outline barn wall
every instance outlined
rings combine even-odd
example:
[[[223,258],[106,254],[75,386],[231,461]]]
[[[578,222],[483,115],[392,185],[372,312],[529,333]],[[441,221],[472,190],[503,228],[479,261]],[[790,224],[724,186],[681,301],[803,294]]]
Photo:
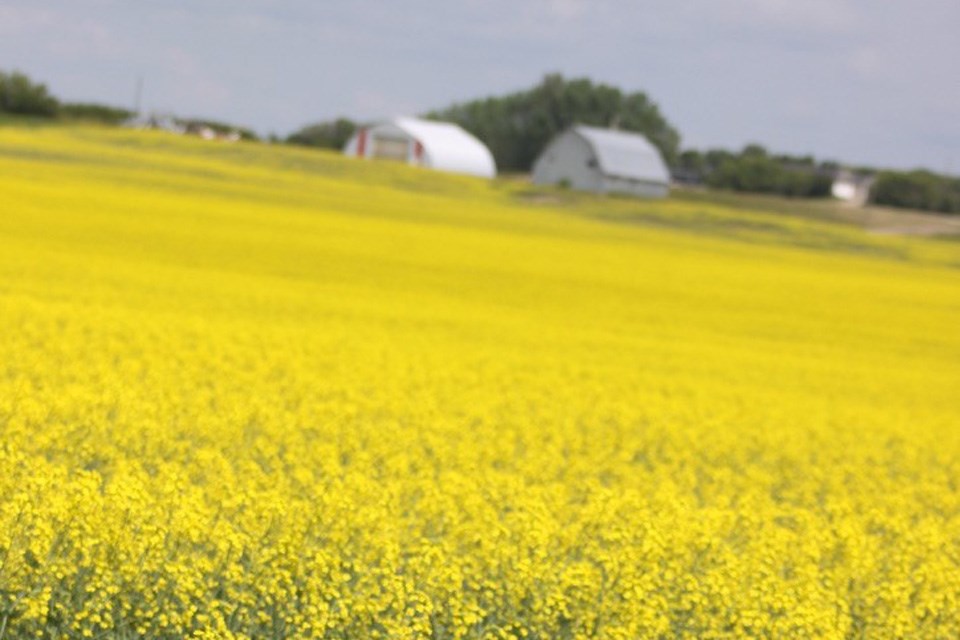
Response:
[[[413,142],[410,135],[401,128],[392,123],[382,123],[370,129],[370,138],[368,142],[368,147],[367,156],[379,158],[377,159],[398,160],[407,163],[411,163]],[[395,141],[401,146],[398,155],[383,156],[376,153],[378,146],[378,139],[382,140]]]
[[[353,134],[344,147],[343,153],[348,156],[358,156],[358,151],[357,147],[358,145],[359,131]]]
[[[623,193],[648,198],[662,198],[669,196],[669,186],[666,184],[627,179],[610,176],[603,177],[603,191],[609,193]]]
[[[414,154],[416,143],[406,131],[391,123],[384,123],[367,128],[367,136],[363,157],[374,158],[377,147],[377,139],[382,138],[406,141],[407,147],[403,158],[398,157],[393,159],[415,164],[419,162]],[[350,138],[344,148],[344,154],[354,156],[358,155],[358,145],[359,131]]]
[[[567,132],[554,140],[544,151],[534,164],[531,180],[536,184],[549,184],[556,185],[565,181],[574,189],[594,192],[602,190],[602,178],[597,168],[590,166],[591,160],[595,165],[596,159],[589,144],[579,136],[571,132]]]

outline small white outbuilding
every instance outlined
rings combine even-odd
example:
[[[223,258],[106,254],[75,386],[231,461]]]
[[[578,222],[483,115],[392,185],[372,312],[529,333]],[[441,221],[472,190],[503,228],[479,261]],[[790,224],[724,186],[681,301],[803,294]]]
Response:
[[[669,194],[670,174],[658,150],[643,136],[637,133],[577,125],[558,135],[547,146],[533,165],[532,179],[535,184],[561,184],[579,190],[601,193],[624,193],[645,197],[665,197]]]
[[[831,186],[831,194],[836,198],[854,206],[863,206],[868,202],[871,188],[874,181],[874,176],[855,173],[849,170],[843,169],[837,173]]]
[[[451,123],[431,121],[407,117],[397,117],[392,119],[359,129],[347,142],[343,150],[346,155],[357,157],[394,160],[442,171],[492,178],[497,174],[493,157],[488,148],[475,137],[457,125]]]

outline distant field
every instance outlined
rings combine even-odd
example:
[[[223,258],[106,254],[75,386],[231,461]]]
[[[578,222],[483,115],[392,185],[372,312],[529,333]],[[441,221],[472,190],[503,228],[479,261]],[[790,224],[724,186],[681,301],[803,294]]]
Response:
[[[813,215],[684,196],[661,202],[584,196],[505,181],[490,183],[304,150],[251,144],[225,145],[156,133],[77,127],[0,128],[0,608],[0,638],[688,638],[953,638],[960,634],[960,243],[874,234]]]
[[[771,213],[780,213],[823,221],[850,224],[874,233],[885,234],[943,237],[949,239],[960,236],[960,216],[903,209],[888,208],[872,205],[857,207],[836,200],[794,199],[780,197],[686,188],[674,190],[674,198]]]

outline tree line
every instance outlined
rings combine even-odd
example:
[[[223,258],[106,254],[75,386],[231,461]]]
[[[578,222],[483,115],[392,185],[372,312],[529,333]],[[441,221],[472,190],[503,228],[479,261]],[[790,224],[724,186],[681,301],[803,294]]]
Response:
[[[927,170],[917,170],[908,172],[884,171],[879,172],[871,189],[870,199],[874,204],[896,207],[927,210],[951,214],[960,214],[960,178],[940,175]]]
[[[33,81],[27,75],[18,71],[8,72],[0,71],[0,113],[4,113],[48,119],[79,120],[113,125],[117,125],[129,120],[137,115],[133,110],[97,103],[75,102],[64,102],[52,95],[45,84]],[[174,118],[175,122],[186,129],[209,128],[218,133],[238,132],[243,139],[257,139],[256,134],[250,129],[214,120],[194,118]]]
[[[45,118],[57,118],[90,120],[113,124],[117,124],[133,116],[133,112],[126,109],[99,104],[62,102],[50,93],[45,84],[32,81],[28,76],[18,71],[8,72],[0,71],[0,112]]]
[[[758,143],[745,146],[739,153],[717,148],[709,151],[687,150],[681,153],[677,162],[671,167],[675,181],[697,184],[704,184],[714,188],[753,193],[775,194],[790,197],[820,198],[830,196],[833,179],[840,167],[836,162],[818,162],[811,156],[773,155]]]
[[[842,166],[834,161],[817,161],[811,156],[772,155],[760,145],[752,144],[737,153],[719,149],[704,152],[689,150],[682,152],[672,170],[675,180],[742,192],[776,194],[789,197],[830,197],[833,182]],[[960,213],[960,179],[925,170],[905,171],[878,170],[862,166],[852,172],[862,178],[873,177],[867,201],[876,205],[951,213]]]
[[[576,123],[615,128],[643,134],[660,150],[676,181],[742,192],[776,194],[789,197],[821,198],[830,196],[832,182],[841,166],[834,161],[817,161],[811,156],[795,156],[772,153],[760,145],[751,144],[738,151],[681,149],[679,133],[644,92],[625,92],[618,88],[584,78],[568,79],[559,74],[550,74],[531,89],[459,103],[423,114],[425,118],[455,122],[487,144],[502,172],[528,172],[539,153],[554,136]],[[878,171],[863,167],[859,172],[875,176],[869,202],[881,205],[960,214],[960,179],[927,171]],[[116,124],[135,116],[131,110],[99,104],[60,102],[43,84],[34,82],[22,72],[0,72],[0,112],[48,118],[80,119]],[[308,125],[282,139],[284,143],[340,149],[362,124],[344,117]],[[216,121],[176,119],[181,126],[208,126],[217,131],[239,131],[245,139],[257,139],[254,131]]]

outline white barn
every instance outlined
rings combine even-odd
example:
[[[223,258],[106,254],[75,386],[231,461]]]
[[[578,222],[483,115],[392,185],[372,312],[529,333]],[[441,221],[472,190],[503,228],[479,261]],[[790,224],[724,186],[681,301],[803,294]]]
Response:
[[[537,184],[564,184],[574,189],[602,193],[624,193],[645,197],[665,197],[669,194],[670,174],[658,150],[643,136],[636,133],[578,125],[571,128],[555,137],[533,164],[532,181]]]
[[[407,117],[397,117],[358,130],[348,141],[343,150],[346,155],[367,158],[390,159],[442,171],[492,178],[497,174],[493,157],[488,148],[475,137],[455,124]]]

